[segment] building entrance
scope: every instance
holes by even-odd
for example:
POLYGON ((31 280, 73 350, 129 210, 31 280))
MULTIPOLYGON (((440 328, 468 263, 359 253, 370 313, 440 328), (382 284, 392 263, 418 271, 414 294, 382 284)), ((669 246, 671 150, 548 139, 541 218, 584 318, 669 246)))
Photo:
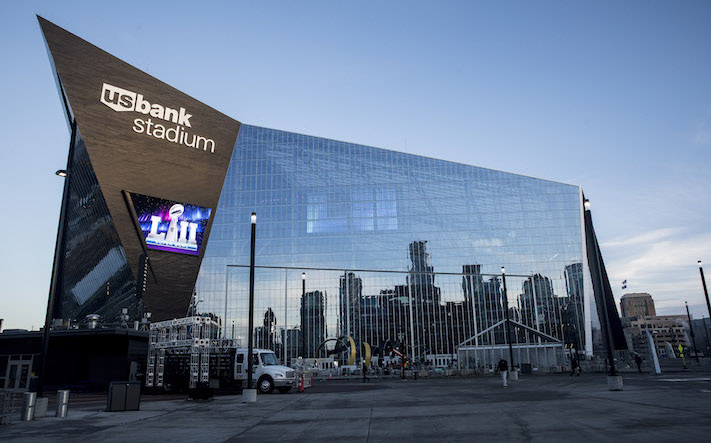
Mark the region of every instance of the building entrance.
POLYGON ((9 390, 26 391, 29 386, 30 375, 32 370, 32 355, 11 355, 9 359, 6 371, 4 388, 9 390))

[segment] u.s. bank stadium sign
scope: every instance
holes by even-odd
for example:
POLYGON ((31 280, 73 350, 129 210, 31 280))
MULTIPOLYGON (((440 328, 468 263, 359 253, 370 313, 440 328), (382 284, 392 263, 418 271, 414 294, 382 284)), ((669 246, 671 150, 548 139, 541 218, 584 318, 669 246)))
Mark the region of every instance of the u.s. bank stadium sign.
POLYGON ((135 112, 147 116, 147 118, 140 117, 134 119, 132 128, 135 133, 147 135, 181 145, 215 153, 215 140, 190 133, 186 128, 192 128, 190 120, 193 116, 187 112, 185 108, 181 107, 177 109, 150 102, 141 94, 104 83, 102 87, 100 102, 117 112, 135 112))

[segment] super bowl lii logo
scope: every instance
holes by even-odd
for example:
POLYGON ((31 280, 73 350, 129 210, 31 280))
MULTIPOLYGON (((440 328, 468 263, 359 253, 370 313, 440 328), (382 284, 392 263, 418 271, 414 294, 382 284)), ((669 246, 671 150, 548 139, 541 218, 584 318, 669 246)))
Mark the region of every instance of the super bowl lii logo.
POLYGON ((198 224, 186 221, 179 221, 180 216, 184 213, 184 206, 181 204, 174 204, 169 211, 169 216, 170 220, 167 232, 159 233, 158 230, 159 226, 163 220, 162 216, 151 215, 151 226, 150 231, 146 237, 146 243, 151 245, 169 247, 179 249, 184 249, 190 251, 198 251, 197 235, 198 224), (180 227, 178 230, 178 223, 180 227))
POLYGON ((184 253, 198 256, 212 209, 184 202, 177 202, 135 193, 131 193, 131 199, 135 209, 140 228, 143 233, 146 245, 150 249, 184 253))
POLYGON ((182 106, 177 109, 150 102, 141 94, 104 83, 102 87, 100 102, 117 112, 136 112, 149 117, 134 119, 132 128, 134 132, 147 135, 181 145, 214 153, 215 149, 215 140, 187 132, 186 128, 192 127, 190 120, 193 116, 187 112, 182 106), (167 125, 166 122, 176 125, 167 125))

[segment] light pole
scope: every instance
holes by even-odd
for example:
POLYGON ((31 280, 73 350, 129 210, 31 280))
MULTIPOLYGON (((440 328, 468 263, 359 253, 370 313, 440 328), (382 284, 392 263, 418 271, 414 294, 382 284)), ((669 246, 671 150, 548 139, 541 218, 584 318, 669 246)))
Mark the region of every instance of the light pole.
POLYGON ((690 336, 691 337, 696 360, 698 365, 699 361, 698 352, 695 341, 695 336, 692 325, 691 320, 690 314, 688 306, 688 302, 685 302, 685 304, 689 326, 690 336))
POLYGON ((306 274, 302 272, 302 288, 301 311, 301 350, 302 358, 306 358, 306 350, 305 327, 305 286, 306 274))
POLYGON ((697 261, 702 282, 704 293, 708 311, 709 311, 709 315, 711 316, 711 304, 709 300, 708 292, 706 284, 701 260, 697 261))
POLYGON ((514 365, 512 343, 512 338, 510 324, 508 304, 506 283, 505 274, 505 268, 503 265, 501 268, 503 287, 504 304, 506 324, 507 340, 509 349, 511 369, 512 374, 514 371, 514 365))
POLYGON ((253 349, 253 332, 254 292, 255 260, 256 215, 253 211, 251 215, 251 237, 250 260, 249 300, 248 348, 248 353, 247 357, 248 361, 247 366, 248 371, 247 380, 247 387, 243 392, 243 402, 256 402, 256 389, 252 389, 252 376, 254 360, 253 349))

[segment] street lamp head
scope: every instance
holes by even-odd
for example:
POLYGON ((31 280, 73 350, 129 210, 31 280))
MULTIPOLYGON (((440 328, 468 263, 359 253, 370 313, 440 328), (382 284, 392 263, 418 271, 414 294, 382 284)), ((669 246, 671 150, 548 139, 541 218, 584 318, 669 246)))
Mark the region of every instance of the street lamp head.
POLYGON ((302 276, 301 274, 302 280, 305 280, 306 276, 306 274, 302 272, 302 276))
POLYGON ((589 199, 585 199, 584 202, 584 206, 585 210, 590 210, 590 203, 589 199))
POLYGON ((698 260, 697 263, 700 268, 702 267, 702 261, 700 260, 698 260))
POLYGON ((251 224, 256 224, 256 213, 253 212, 251 215, 251 224))
POLYGON ((67 172, 66 170, 62 170, 60 169, 55 172, 56 175, 62 177, 67 177, 67 172))
POLYGON ((505 274, 505 268, 503 265, 501 268, 501 273, 504 274, 505 274))

